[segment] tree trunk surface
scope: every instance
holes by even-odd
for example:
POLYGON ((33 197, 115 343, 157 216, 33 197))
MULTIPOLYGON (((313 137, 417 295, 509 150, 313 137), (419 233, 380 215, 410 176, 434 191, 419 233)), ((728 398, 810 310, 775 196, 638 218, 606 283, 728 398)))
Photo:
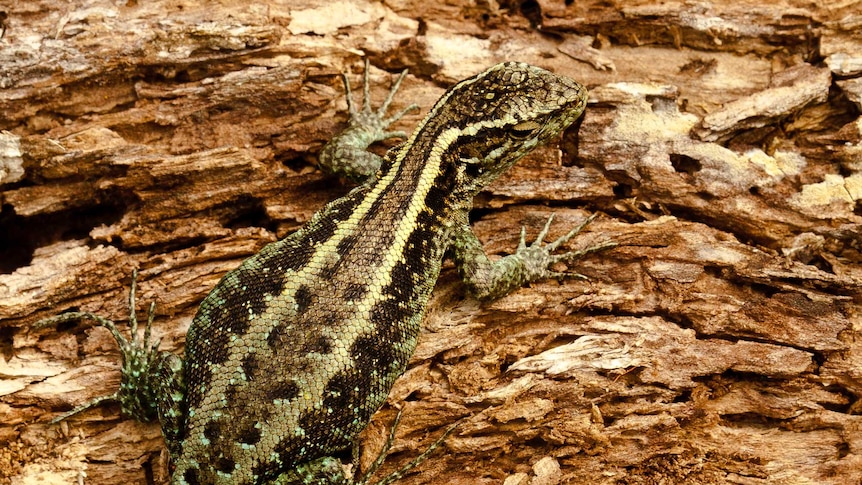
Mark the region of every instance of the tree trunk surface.
POLYGON ((549 241, 596 212, 600 216, 567 247, 573 250, 613 240, 618 246, 559 268, 588 277, 538 282, 490 304, 470 299, 449 262, 432 296, 416 354, 362 438, 362 467, 374 461, 399 407, 405 412, 380 478, 422 453, 452 422, 464 421, 434 454, 400 483, 527 484, 585 483, 859 484, 862 476, 862 3, 787 0, 720 2, 571 1, 461 2, 330 0, 196 2, 188 0, 0 1, 0 375, 0 484, 167 483, 169 470, 159 426, 121 418, 117 404, 104 404, 54 425, 52 417, 119 387, 119 353, 109 332, 88 322, 35 329, 34 321, 68 310, 92 311, 126 326, 131 269, 139 269, 139 314, 156 301, 154 331, 163 349, 180 353, 196 307, 224 274, 267 244, 294 231, 326 202, 345 194, 352 185, 316 168, 317 152, 347 121, 341 73, 347 72, 358 102, 364 56, 370 60, 371 98, 379 105, 399 71, 410 68, 391 111, 416 103, 422 106, 394 126, 409 132, 448 86, 503 60, 525 61, 576 79, 592 91, 584 120, 551 146, 536 150, 475 199, 474 229, 491 255, 514 251, 522 224, 532 239, 555 213, 549 241))

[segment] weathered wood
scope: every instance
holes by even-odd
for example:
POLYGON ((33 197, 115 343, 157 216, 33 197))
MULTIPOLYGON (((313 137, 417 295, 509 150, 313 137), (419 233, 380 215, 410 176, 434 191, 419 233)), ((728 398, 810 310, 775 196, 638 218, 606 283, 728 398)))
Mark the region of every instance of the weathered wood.
MULTIPOLYGON (((351 185, 316 170, 316 153, 347 119, 339 74, 346 69, 357 87, 363 54, 371 58, 372 97, 381 100, 396 72, 410 68, 393 111, 414 102, 427 109, 449 84, 505 59, 522 60, 571 76, 592 89, 585 119, 555 146, 537 150, 476 199, 475 228, 490 253, 502 254, 515 248, 521 223, 534 236, 551 212, 558 214, 549 237, 557 237, 595 211, 603 213, 572 246, 581 248, 611 239, 620 246, 569 266, 590 279, 540 282, 490 304, 468 300, 451 266, 446 269, 433 297, 415 357, 364 435, 362 463, 367 466, 381 447, 398 406, 406 410, 383 475, 418 455, 451 422, 466 420, 435 455, 403 483, 836 483, 862 483, 862 213, 862 3, 849 0, 828 7, 802 1, 758 2, 479 2, 471 4, 302 0, 281 3, 129 1, 53 2, 38 0, 0 5, 6 27, 0 42, 0 404, 0 483, 148 483, 166 483, 168 468, 158 427, 121 419, 116 406, 104 405, 57 425, 46 424, 54 415, 115 389, 119 378, 116 345, 107 331, 86 324, 34 330, 32 322, 68 309, 82 309, 125 322, 130 269, 140 269, 139 310, 157 301, 155 329, 163 348, 179 352, 197 305, 225 272, 256 251, 304 223, 323 203, 347 192, 351 185)), ((409 130, 425 113, 410 113, 395 128, 409 130)))

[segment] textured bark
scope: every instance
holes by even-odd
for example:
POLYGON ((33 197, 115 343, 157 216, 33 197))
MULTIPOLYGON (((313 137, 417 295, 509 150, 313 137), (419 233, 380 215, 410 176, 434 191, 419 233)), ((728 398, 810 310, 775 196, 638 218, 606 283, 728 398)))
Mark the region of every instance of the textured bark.
MULTIPOLYGON (((585 119, 555 146, 537 150, 476 199, 475 230, 492 254, 514 249, 522 223, 534 236, 551 212, 557 215, 549 238, 559 236, 593 211, 603 214, 570 246, 582 248, 611 239, 619 246, 569 266, 590 279, 540 282, 490 304, 469 299, 450 265, 435 290, 416 356, 363 437, 363 465, 368 466, 383 443, 397 408, 406 409, 381 477, 421 453, 450 423, 465 419, 437 453, 402 483, 742 483, 747 484, 860 483, 862 476, 862 117, 862 3, 850 0, 826 7, 817 2, 535 2, 474 3, 329 1, 255 2, 134 1, 0 2, 0 67, 0 416, 0 483, 165 483, 168 467, 158 426, 122 419, 115 405, 102 405, 54 426, 47 422, 64 410, 115 390, 119 379, 117 346, 107 331, 87 324, 35 330, 33 321, 70 309, 88 310, 124 323, 131 269, 140 269, 139 309, 157 301, 155 331, 165 349, 179 352, 197 305, 223 274, 265 245, 295 230, 326 202, 347 192, 351 184, 320 172, 315 164, 318 149, 347 122, 339 72, 359 86, 362 54, 371 58, 372 98, 381 101, 397 71, 410 69, 392 111, 415 102, 427 110, 448 85, 502 60, 522 60, 571 76, 592 89, 585 119)), ((425 112, 407 115, 395 128, 409 131, 425 112)))

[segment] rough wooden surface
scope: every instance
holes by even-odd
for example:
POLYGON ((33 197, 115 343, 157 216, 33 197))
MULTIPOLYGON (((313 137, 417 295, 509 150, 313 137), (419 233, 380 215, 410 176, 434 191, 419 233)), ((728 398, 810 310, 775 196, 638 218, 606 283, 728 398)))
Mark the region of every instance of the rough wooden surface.
MULTIPOLYGON (((558 145, 536 151, 476 200, 475 228, 489 251, 500 254, 515 247, 521 223, 534 235, 550 213, 557 213, 552 238, 596 211, 603 214, 575 244, 582 247, 612 238, 619 246, 572 267, 590 279, 543 282, 486 305, 467 298, 451 267, 443 271, 415 358, 364 436, 363 464, 373 459, 399 406, 406 411, 384 474, 416 456, 450 423, 467 418, 439 452, 402 483, 552 484, 557 483, 629 483, 849 484, 862 482, 862 67, 862 2, 772 2, 448 2, 388 1, 195 2, 182 0, 0 1, 0 160, 0 483, 164 483, 167 467, 159 427, 121 419, 115 405, 100 406, 55 426, 46 423, 63 410, 114 390, 119 380, 116 346, 107 331, 87 325, 35 330, 33 321, 69 309, 89 310, 125 322, 130 269, 140 269, 139 309, 157 301, 156 331, 165 349, 179 351, 196 306, 223 274, 260 248, 295 229, 325 202, 347 192, 350 185, 316 170, 316 153, 347 119, 338 73, 348 70, 357 85, 363 54, 371 59, 374 98, 380 101, 397 71, 411 69, 393 109, 415 102, 427 109, 449 84, 503 60, 523 60, 578 79, 592 90, 587 116, 558 145)), ((397 125, 408 131, 424 113, 413 113, 397 125)))

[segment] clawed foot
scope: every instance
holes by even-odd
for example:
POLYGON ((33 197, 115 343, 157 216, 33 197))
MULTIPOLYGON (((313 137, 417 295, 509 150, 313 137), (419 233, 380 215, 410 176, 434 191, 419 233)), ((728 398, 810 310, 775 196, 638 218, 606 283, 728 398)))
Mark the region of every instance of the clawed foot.
MULTIPOLYGON (((455 430, 463 421, 462 419, 449 426, 426 450, 401 468, 372 485, 387 485, 403 477, 407 472, 420 464, 432 454, 455 430)), ((379 468, 385 459, 395 439, 396 430, 400 422, 402 416, 403 410, 399 410, 391 429, 386 443, 375 461, 366 473, 360 479, 355 482, 355 485, 367 485, 369 479, 379 468)))
POLYGON ((144 421, 149 421, 156 418, 155 401, 149 393, 141 390, 147 388, 138 381, 139 376, 146 374, 146 370, 158 356, 159 340, 151 342, 151 328, 154 317, 155 302, 150 305, 143 339, 139 338, 137 317, 135 310, 135 301, 137 270, 132 273, 131 289, 129 295, 129 321, 131 332, 131 340, 122 335, 113 321, 89 312, 68 312, 36 322, 35 327, 40 328, 66 322, 89 319, 108 329, 116 340, 121 351, 123 364, 121 387, 113 394, 99 397, 75 408, 50 421, 54 424, 106 401, 120 401, 122 414, 144 421))
POLYGON ((528 274, 527 278, 528 282, 544 278, 555 278, 559 279, 568 278, 589 279, 580 273, 554 271, 550 269, 556 264, 562 262, 571 262, 590 254, 617 246, 615 242, 606 242, 578 251, 572 251, 561 254, 551 254, 557 249, 578 234, 597 217, 596 213, 592 215, 570 231, 549 244, 543 245, 544 240, 554 219, 554 214, 551 214, 543 228, 530 246, 526 246, 526 228, 522 226, 519 243, 515 254, 524 260, 528 274))
POLYGON ((492 262, 484 251, 481 243, 467 224, 456 226, 452 242, 453 256, 463 279, 471 294, 481 300, 491 300, 501 297, 531 282, 551 277, 559 279, 569 277, 585 279, 580 273, 554 271, 551 267, 561 262, 571 262, 585 255, 616 246, 614 242, 606 242, 586 249, 559 254, 553 254, 559 247, 570 240, 597 216, 593 215, 563 236, 548 244, 542 243, 549 231, 553 218, 552 214, 533 243, 528 246, 526 242, 526 230, 522 228, 519 243, 515 253, 492 262))
POLYGON ((408 70, 402 71, 383 102, 376 112, 372 111, 371 106, 369 82, 369 62, 366 58, 363 81, 363 97, 361 110, 357 110, 354 103, 349 79, 346 73, 342 73, 342 78, 345 89, 351 126, 361 126, 367 131, 374 134, 373 141, 381 141, 391 138, 406 138, 407 134, 402 131, 384 131, 388 126, 401 118, 408 112, 419 108, 417 104, 410 105, 390 117, 386 117, 386 113, 408 70))
POLYGON ((322 168, 332 173, 345 176, 355 180, 362 180, 376 173, 382 163, 382 158, 366 150, 371 144, 391 138, 406 138, 407 134, 402 131, 387 131, 388 126, 403 117, 407 112, 418 109, 418 105, 413 104, 387 118, 386 113, 407 72, 405 69, 399 76, 381 106, 374 112, 371 107, 369 80, 369 66, 367 58, 365 64, 362 105, 358 110, 354 102, 349 80, 346 74, 342 74, 350 119, 348 127, 324 146, 319 155, 319 162, 322 168))

